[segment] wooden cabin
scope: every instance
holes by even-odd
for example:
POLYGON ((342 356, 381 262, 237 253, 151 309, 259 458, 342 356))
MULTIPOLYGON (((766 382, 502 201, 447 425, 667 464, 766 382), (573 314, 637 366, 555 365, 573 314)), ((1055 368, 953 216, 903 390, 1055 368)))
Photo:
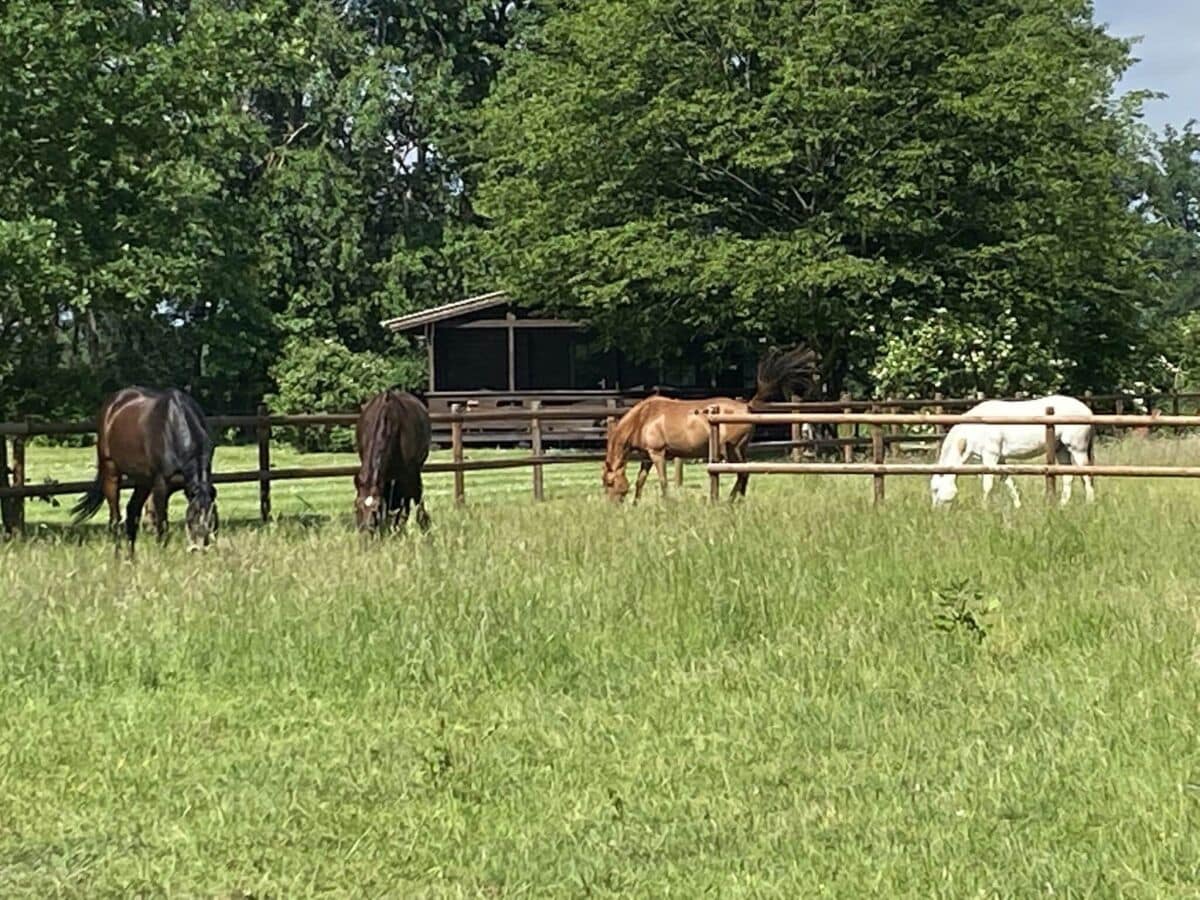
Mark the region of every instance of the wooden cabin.
POLYGON ((395 333, 416 333, 428 352, 429 395, 441 395, 489 392, 510 394, 555 392, 650 393, 662 387, 667 391, 699 389, 739 393, 753 385, 754 360, 731 360, 716 368, 696 349, 685 348, 682 363, 668 368, 636 361, 615 348, 605 349, 583 323, 542 316, 513 302, 506 292, 496 291, 384 321, 382 326, 395 333))

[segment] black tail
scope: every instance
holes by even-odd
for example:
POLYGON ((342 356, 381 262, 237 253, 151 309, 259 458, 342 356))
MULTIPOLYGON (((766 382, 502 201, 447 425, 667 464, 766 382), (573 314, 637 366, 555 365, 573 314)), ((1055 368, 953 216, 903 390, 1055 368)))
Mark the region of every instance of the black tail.
POLYGON ((816 388, 819 369, 819 357, 815 350, 802 345, 787 351, 769 350, 760 360, 757 371, 756 392, 749 405, 753 408, 757 405, 775 400, 787 399, 787 395, 802 387, 807 388, 802 392, 810 395, 816 388))
POLYGON ((73 522, 77 524, 95 515, 105 501, 101 478, 98 474, 93 484, 80 499, 72 509, 73 522))

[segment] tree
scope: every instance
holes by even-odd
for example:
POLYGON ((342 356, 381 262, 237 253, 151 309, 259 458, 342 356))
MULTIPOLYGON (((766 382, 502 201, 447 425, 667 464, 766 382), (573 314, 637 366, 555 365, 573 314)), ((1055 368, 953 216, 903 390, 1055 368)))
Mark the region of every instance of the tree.
MULTIPOLYGON (((458 295, 479 272, 468 238, 472 229, 470 157, 464 135, 469 112, 488 92, 517 2, 471 0, 218 2, 209 0, 69 6, 38 0, 10 0, 0 11, 0 151, 0 267, 0 418, 26 413, 69 416, 90 413, 106 390, 134 381, 190 386, 209 409, 248 410, 276 386, 290 359, 310 372, 298 343, 332 341, 349 352, 405 357, 407 346, 378 327, 378 319, 458 295)), ((419 370, 401 361, 394 370, 412 378, 419 370)), ((290 377, 288 396, 306 395, 290 377)))
POLYGON ((1168 125, 1161 137, 1152 137, 1144 155, 1144 164, 1131 190, 1136 208, 1150 225, 1145 255, 1153 267, 1159 289, 1147 309, 1147 321, 1158 336, 1165 353, 1164 361, 1174 374, 1177 387, 1193 387, 1200 375, 1200 137, 1195 122, 1188 122, 1181 131, 1168 125))
POLYGON ((220 321, 225 308, 245 300, 245 216, 235 187, 255 140, 244 119, 229 110, 220 60, 231 35, 197 12, 193 28, 180 3, 157 6, 152 14, 135 4, 67 8, 37 0, 13 0, 0 12, 0 68, 7 73, 0 95, 0 156, 7 162, 0 179, 0 254, 8 264, 0 298, 0 354, 5 357, 3 414, 92 410, 102 393, 120 383, 171 375, 185 384, 196 374, 187 364, 197 358, 184 325, 194 320, 220 321))
POLYGON ((1097 29, 1085 0, 978 0, 932 4, 914 0, 846 4, 840 0, 562 0, 521 31, 480 120, 479 153, 486 155, 479 204, 492 226, 483 244, 506 286, 524 300, 587 318, 611 341, 651 358, 700 335, 715 358, 759 340, 813 339, 829 362, 834 386, 885 392, 1105 388, 1129 376, 1130 347, 1144 339, 1138 311, 1147 273, 1138 252, 1144 228, 1115 186, 1131 169, 1128 114, 1111 102, 1113 82, 1129 61, 1128 46, 1097 29))

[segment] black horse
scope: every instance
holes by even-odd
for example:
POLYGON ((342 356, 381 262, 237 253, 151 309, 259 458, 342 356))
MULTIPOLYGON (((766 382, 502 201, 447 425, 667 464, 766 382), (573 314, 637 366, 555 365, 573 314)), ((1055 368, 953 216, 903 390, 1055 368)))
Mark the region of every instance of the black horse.
POLYGON ((356 446, 361 462, 360 472, 355 476, 356 494, 355 508, 357 525, 362 531, 376 531, 384 522, 397 529, 403 527, 414 504, 418 527, 425 531, 431 523, 423 504, 422 468, 428 456, 431 439, 430 419, 426 408, 412 394, 393 388, 372 397, 364 406, 356 426, 356 446))
POLYGON ((107 499, 110 511, 110 525, 116 533, 120 522, 120 480, 123 475, 132 481, 134 490, 126 511, 125 528, 132 556, 144 503, 152 496, 156 529, 160 542, 165 542, 167 531, 167 510, 169 495, 182 487, 188 499, 186 522, 190 550, 208 546, 218 527, 215 489, 212 483, 213 446, 206 429, 203 412, 191 396, 177 389, 157 390, 131 386, 114 393, 101 407, 97 422, 97 472, 95 483, 73 508, 74 520, 78 523, 94 515, 107 499))

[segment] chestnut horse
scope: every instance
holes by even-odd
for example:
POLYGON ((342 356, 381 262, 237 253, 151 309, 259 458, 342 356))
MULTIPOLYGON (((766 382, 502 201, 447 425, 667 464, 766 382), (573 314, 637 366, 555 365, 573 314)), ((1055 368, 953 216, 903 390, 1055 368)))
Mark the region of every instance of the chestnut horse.
MULTIPOLYGON (((674 458, 704 458, 708 453, 709 427, 706 413, 714 408, 722 414, 744 414, 752 411, 759 405, 784 396, 798 388, 808 397, 818 389, 818 357, 815 351, 802 346, 786 352, 770 351, 758 364, 756 393, 749 402, 722 397, 699 400, 681 400, 659 397, 650 397, 638 403, 621 418, 609 435, 603 469, 603 483, 610 500, 622 500, 630 489, 625 469, 631 452, 638 449, 646 454, 637 477, 634 500, 639 499, 651 466, 657 470, 664 496, 667 491, 666 460, 674 458)), ((723 460, 743 463, 746 459, 746 449, 754 430, 752 425, 718 425, 718 438, 723 460)), ((749 474, 738 474, 730 499, 745 495, 749 474)))
POLYGON ((203 412, 191 396, 177 389, 157 390, 131 386, 114 393, 101 407, 97 421, 97 474, 94 484, 72 509, 76 524, 94 515, 107 499, 110 527, 119 534, 120 514, 120 479, 124 476, 132 481, 134 489, 126 510, 125 531, 132 557, 144 505, 149 497, 153 499, 155 526, 160 544, 166 541, 168 498, 181 485, 188 499, 186 525, 190 550, 208 546, 217 529, 216 490, 212 483, 213 446, 206 429, 203 412))
POLYGON ((364 405, 356 426, 356 446, 361 462, 360 472, 355 476, 356 496, 356 522, 360 530, 374 532, 385 522, 398 530, 406 523, 411 508, 415 503, 417 523, 423 532, 429 528, 430 520, 423 504, 422 468, 428 456, 431 440, 430 418, 425 406, 412 394, 392 388, 373 397, 364 405))

